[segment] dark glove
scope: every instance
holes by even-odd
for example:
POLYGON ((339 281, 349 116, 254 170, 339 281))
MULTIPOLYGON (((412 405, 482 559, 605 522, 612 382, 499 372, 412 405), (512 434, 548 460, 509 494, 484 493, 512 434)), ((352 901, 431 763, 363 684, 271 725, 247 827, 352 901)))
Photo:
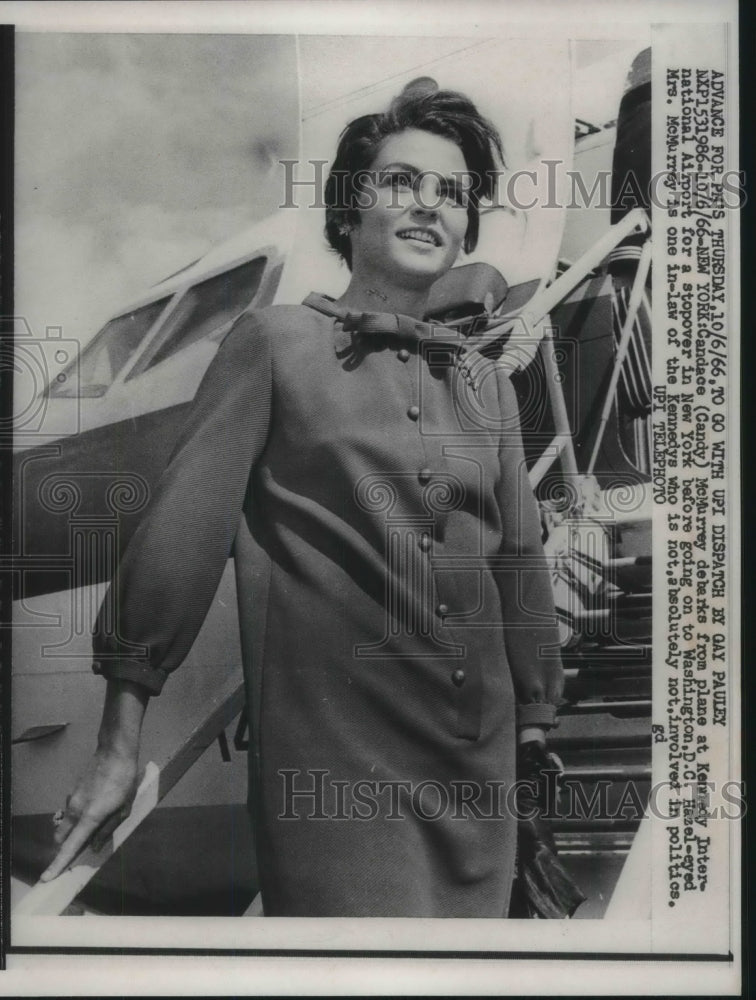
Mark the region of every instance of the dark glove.
POLYGON ((557 805, 558 779, 562 769, 557 759, 537 740, 518 745, 517 775, 518 783, 516 802, 518 822, 517 867, 512 893, 509 914, 511 918, 543 918, 560 919, 571 916, 586 898, 557 857, 557 851, 548 816, 553 815, 557 805))

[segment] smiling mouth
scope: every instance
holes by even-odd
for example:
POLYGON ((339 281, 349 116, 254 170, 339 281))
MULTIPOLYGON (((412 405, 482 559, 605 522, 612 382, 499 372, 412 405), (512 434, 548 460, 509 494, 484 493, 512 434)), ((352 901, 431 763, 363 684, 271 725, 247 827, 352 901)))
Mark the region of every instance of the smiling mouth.
POLYGON ((436 234, 428 230, 416 229, 407 229, 396 234, 400 239, 407 240, 413 240, 438 247, 441 247, 441 240, 436 234))

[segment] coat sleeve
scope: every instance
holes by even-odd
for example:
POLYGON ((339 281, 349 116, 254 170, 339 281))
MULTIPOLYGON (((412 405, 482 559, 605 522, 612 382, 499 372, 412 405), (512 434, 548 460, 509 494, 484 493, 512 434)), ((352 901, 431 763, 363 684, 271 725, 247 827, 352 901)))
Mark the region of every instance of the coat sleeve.
POLYGON ((500 476, 497 490, 502 522, 502 536, 499 565, 495 573, 501 598, 506 647, 517 700, 517 725, 550 727, 556 724, 555 713, 562 696, 563 678, 559 637, 551 583, 542 545, 540 520, 525 461, 516 393, 506 371, 501 369, 498 377, 502 422, 500 445, 500 476))
POLYGON ((265 447, 270 420, 271 398, 270 336, 257 329, 257 321, 252 314, 240 317, 219 348, 199 388, 183 430, 157 486, 144 517, 126 551, 98 615, 93 638, 94 672, 139 683, 152 694, 159 693, 168 675, 182 663, 196 638, 219 585, 239 524, 251 470, 265 447))

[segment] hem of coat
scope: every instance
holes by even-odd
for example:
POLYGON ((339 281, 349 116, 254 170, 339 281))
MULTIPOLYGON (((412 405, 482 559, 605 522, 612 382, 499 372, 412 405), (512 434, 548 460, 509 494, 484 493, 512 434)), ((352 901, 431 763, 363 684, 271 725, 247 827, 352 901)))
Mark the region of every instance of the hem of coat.
POLYGON ((548 703, 535 702, 535 703, 517 705, 517 727, 534 726, 552 727, 556 725, 556 706, 548 703))
POLYGON ((123 659, 109 661, 94 661, 92 667, 93 672, 108 679, 117 679, 131 681, 145 688, 152 695, 160 694, 168 676, 166 672, 158 668, 153 668, 138 661, 123 659))

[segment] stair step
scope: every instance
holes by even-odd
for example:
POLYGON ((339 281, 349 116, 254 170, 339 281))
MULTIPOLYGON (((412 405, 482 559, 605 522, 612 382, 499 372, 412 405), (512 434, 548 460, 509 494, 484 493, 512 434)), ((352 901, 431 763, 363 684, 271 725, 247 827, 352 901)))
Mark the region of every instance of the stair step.
POLYGON ((623 717, 634 716, 643 716, 651 714, 651 699, 628 699, 626 700, 589 700, 565 705, 560 707, 558 714, 563 715, 574 715, 606 713, 615 716, 623 717))
POLYGON ((646 607, 651 608, 653 601, 653 593, 649 591, 640 591, 636 592, 624 592, 607 595, 612 608, 615 612, 620 609, 640 607, 646 607))
POLYGON ((614 679, 622 679, 651 678, 651 665, 646 663, 628 663, 608 660, 601 662, 590 662, 582 666, 571 666, 564 669, 564 678, 573 682, 581 681, 587 683, 591 681, 606 681, 614 679))
POLYGON ((648 566, 652 565, 652 555, 646 555, 628 556, 612 558, 608 559, 604 565, 607 569, 627 568, 635 566, 648 566))
POLYGON ((651 781, 651 767, 646 765, 631 765, 599 766, 573 767, 565 768, 563 778, 574 781, 589 782, 602 780, 621 781, 651 781))
POLYGON ((596 621, 603 621, 612 618, 617 621, 624 619, 651 618, 652 610, 650 604, 637 605, 632 602, 617 608, 609 608, 578 610, 567 612, 568 616, 576 627, 582 622, 589 623, 596 621))
POLYGON ((600 668, 603 664, 610 664, 614 666, 625 664, 636 666, 651 666, 652 648, 650 644, 629 644, 623 645, 610 645, 590 644, 573 651, 565 651, 562 655, 562 663, 565 668, 574 667, 596 666, 600 668))

